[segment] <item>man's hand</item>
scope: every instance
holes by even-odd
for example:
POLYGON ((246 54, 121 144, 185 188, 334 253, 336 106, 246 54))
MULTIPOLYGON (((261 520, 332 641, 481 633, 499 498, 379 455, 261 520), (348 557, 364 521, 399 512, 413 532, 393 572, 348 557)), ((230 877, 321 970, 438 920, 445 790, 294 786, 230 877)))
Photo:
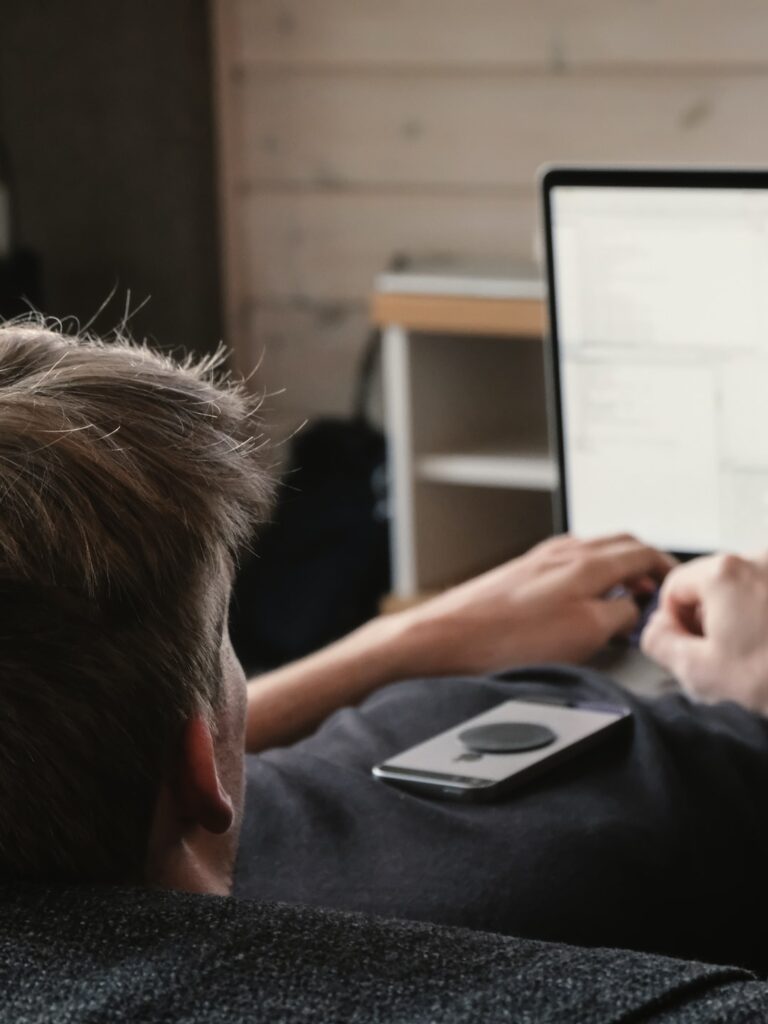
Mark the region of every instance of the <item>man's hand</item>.
POLYGON ((687 692, 703 701, 733 700, 752 710, 768 715, 768 554, 752 559, 726 554, 698 559, 676 568, 667 578, 662 588, 658 610, 651 618, 641 638, 641 647, 646 654, 672 672, 687 692))
POLYGON ((431 675, 487 671, 544 660, 574 662, 586 660, 615 635, 629 632, 638 620, 638 608, 631 595, 651 592, 676 563, 671 557, 624 534, 585 542, 565 535, 543 542, 524 555, 410 610, 409 674, 431 675), (620 587, 627 588, 617 596, 609 596, 620 587))

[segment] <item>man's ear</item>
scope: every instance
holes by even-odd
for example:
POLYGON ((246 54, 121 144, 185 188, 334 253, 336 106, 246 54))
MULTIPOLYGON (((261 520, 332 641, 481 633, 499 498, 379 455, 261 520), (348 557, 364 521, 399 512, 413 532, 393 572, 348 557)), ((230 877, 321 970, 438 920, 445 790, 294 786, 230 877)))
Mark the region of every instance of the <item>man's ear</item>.
POLYGON ((196 714, 187 720, 183 730, 175 789, 183 816, 195 822, 211 833, 222 834, 230 828, 234 819, 234 810, 231 798, 221 785, 217 768, 215 745, 210 726, 202 714, 196 714))

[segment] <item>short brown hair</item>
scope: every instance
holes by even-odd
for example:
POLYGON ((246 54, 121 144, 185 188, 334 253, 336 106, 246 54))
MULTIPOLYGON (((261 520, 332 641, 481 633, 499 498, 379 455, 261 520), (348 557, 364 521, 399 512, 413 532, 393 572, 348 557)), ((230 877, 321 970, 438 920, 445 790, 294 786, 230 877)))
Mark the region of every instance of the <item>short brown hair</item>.
POLYGON ((180 363, 127 340, 67 336, 38 319, 0 324, 0 876, 31 879, 113 881, 138 880, 143 872, 152 813, 163 768, 186 716, 215 705, 219 680, 218 652, 225 607, 212 616, 203 597, 206 581, 227 553, 234 558, 258 521, 265 516, 271 487, 259 449, 254 405, 241 388, 212 377, 222 358, 180 363))

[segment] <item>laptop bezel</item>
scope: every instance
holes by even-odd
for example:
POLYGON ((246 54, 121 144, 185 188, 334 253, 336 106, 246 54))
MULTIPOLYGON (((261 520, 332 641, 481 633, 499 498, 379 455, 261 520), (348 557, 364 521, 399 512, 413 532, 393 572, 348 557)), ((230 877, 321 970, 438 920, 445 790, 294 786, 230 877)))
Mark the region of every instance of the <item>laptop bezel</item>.
MULTIPOLYGON (((554 244, 551 194, 554 188, 565 186, 638 188, 757 189, 768 191, 768 170, 751 169, 681 168, 621 168, 554 166, 543 169, 540 174, 546 262, 548 323, 545 350, 548 416, 550 436, 554 441, 558 470, 559 484, 553 496, 553 513, 556 532, 566 532, 570 529, 567 492, 568 469, 566 460, 562 404, 563 400, 560 367, 560 350, 557 315, 556 279, 554 269, 554 244)), ((711 551, 695 552, 670 552, 683 561, 711 551)))

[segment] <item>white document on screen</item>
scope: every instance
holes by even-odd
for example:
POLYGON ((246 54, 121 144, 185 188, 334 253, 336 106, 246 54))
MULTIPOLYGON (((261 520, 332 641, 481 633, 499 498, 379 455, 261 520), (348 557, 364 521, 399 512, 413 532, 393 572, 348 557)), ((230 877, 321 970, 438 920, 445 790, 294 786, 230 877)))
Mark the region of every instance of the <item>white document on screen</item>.
POLYGON ((768 544, 768 195, 763 190, 645 189, 561 187, 554 193, 555 267, 566 473, 565 485, 571 530, 585 536, 628 529, 668 550, 697 552, 722 548, 749 551, 768 544))

